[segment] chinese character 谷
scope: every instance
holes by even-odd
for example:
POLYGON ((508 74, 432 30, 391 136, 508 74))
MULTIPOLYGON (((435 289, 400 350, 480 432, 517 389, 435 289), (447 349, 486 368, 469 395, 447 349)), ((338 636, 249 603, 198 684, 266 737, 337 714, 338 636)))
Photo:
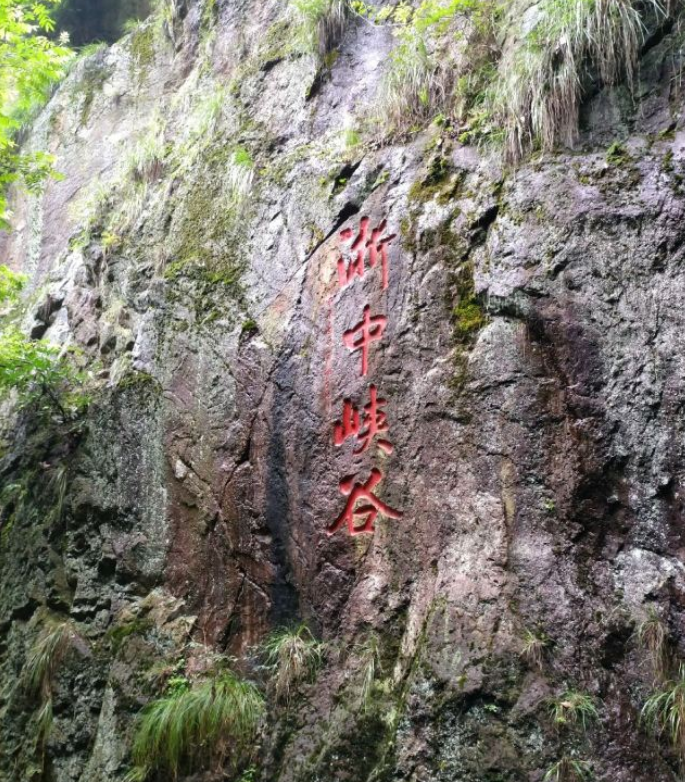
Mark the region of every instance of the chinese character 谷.
POLYGON ((384 503, 373 494, 373 490, 383 478, 382 472, 375 468, 371 472, 369 479, 363 483, 355 482, 354 477, 346 478, 340 482, 340 492, 348 498, 344 510, 338 518, 327 530, 327 535, 332 535, 345 524, 350 535, 374 532, 374 524, 379 513, 391 519, 400 519, 403 515, 384 503), (355 517, 362 517, 360 525, 355 524, 355 517), (357 506, 359 502, 365 503, 357 506))

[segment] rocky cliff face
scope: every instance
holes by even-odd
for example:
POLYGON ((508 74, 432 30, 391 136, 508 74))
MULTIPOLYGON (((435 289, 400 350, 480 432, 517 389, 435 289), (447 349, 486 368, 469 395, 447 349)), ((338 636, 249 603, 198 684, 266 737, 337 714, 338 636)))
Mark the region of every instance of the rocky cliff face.
POLYGON ((637 89, 598 90, 583 105, 584 134, 576 151, 535 158, 512 172, 437 125, 394 145, 369 143, 392 39, 388 28, 350 20, 336 56, 322 68, 294 48, 292 22, 284 2, 243 1, 183 7, 170 17, 155 16, 122 41, 79 62, 36 123, 28 144, 52 151, 64 176, 40 196, 15 198, 15 232, 0 238, 4 258, 31 276, 27 329, 81 349, 98 381, 88 412, 77 423, 46 426, 23 416, 13 420, 1 466, 4 504, 0 550, 0 668, 3 680, 0 779, 92 782, 125 778, 136 713, 160 689, 160 671, 200 671, 212 653, 233 656, 235 669, 266 684, 255 650, 273 628, 304 620, 328 645, 316 680, 301 683, 287 705, 271 698, 250 778, 284 782, 388 780, 484 782, 539 779, 563 756, 586 761, 597 779, 614 782, 674 780, 677 759, 638 719, 655 674, 636 630, 650 616, 660 616, 676 655, 684 653, 683 481, 685 169, 677 27, 663 29, 644 45, 637 89), (68 619, 72 639, 45 693, 33 698, 16 687, 42 625, 68 619), (347 400, 358 407, 369 404, 374 386, 389 429, 372 437, 333 442, 347 400), (383 504, 372 534, 327 533, 362 487, 383 504), (554 720, 549 705, 569 690, 592 696, 599 716, 586 733, 554 720), (364 271, 341 288, 337 260, 355 261, 352 243, 368 224, 364 271), (47 696, 55 716, 47 740, 36 750, 36 714, 47 696), (367 306, 372 319, 366 377, 356 344, 367 306))

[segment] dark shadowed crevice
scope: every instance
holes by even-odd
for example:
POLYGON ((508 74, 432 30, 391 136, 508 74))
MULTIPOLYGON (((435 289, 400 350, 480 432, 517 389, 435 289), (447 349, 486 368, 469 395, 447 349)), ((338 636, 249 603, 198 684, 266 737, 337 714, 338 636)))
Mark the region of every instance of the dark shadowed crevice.
POLYGON ((292 381, 287 377, 290 370, 289 362, 285 360, 279 364, 274 376, 274 396, 270 414, 270 427, 271 435, 267 457, 267 469, 265 521, 272 538, 272 560, 275 573, 271 589, 271 620, 275 626, 286 625, 298 617, 298 596, 292 580, 292 571, 287 548, 288 528, 292 520, 292 516, 287 471, 288 458, 287 445, 292 426, 288 413, 292 397, 289 388, 292 381))
POLYGON ((77 47, 100 41, 108 43, 112 43, 121 38, 125 31, 126 22, 132 20, 141 20, 147 17, 151 10, 150 0, 65 0, 55 13, 57 31, 65 31, 69 33, 71 44, 77 47))

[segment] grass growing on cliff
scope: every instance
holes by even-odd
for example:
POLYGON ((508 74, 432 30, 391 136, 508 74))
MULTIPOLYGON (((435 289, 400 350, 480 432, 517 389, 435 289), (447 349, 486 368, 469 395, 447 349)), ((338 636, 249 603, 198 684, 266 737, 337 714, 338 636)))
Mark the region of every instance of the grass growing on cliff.
POLYGON ((404 2, 379 8, 354 0, 351 6, 371 22, 391 24, 396 40, 382 88, 382 109, 380 119, 386 136, 420 129, 436 115, 460 125, 459 139, 465 144, 480 139, 503 140, 507 160, 516 163, 533 149, 551 150, 559 144, 573 145, 578 136, 579 110, 585 88, 592 82, 611 86, 623 81, 633 88, 639 55, 646 36, 645 18, 662 22, 673 15, 675 4, 652 0, 542 0, 531 7, 519 2, 508 3, 497 0, 423 0, 415 8, 404 2))
POLYGON ((254 162, 249 152, 245 147, 238 146, 233 151, 228 161, 226 174, 226 178, 228 186, 229 198, 231 208, 237 208, 245 201, 250 193, 254 177, 254 162))
POLYGON ((664 682, 660 688, 646 701, 640 716, 656 734, 666 736, 681 760, 685 763, 685 667, 681 663, 677 676, 664 682))
POLYGON ((150 183, 156 181, 161 175, 163 171, 166 148, 163 140, 164 128, 161 122, 153 123, 150 131, 137 141, 128 156, 126 166, 130 176, 136 183, 150 183))
POLYGON ((374 632, 360 646, 358 651, 362 662, 361 668, 362 674, 362 682, 360 691, 359 706, 363 712, 367 712, 372 701, 372 697, 377 677, 382 671, 382 667, 381 652, 378 637, 374 632))
POLYGON ((527 629, 524 634, 523 645, 521 652, 521 656, 533 667, 541 670, 543 666, 544 655, 545 651, 550 645, 550 640, 544 632, 534 632, 527 629))
POLYGON ((264 706, 262 695, 252 683, 241 680, 231 672, 225 672, 212 679, 193 684, 190 688, 175 688, 166 696, 149 704, 140 716, 133 746, 133 758, 135 766, 128 776, 129 782, 153 779, 176 780, 180 774, 222 769, 228 762, 235 769, 249 759, 264 706))
POLYGON ((565 756, 548 769, 543 778, 543 782, 584 782, 591 778, 591 768, 588 761, 578 759, 565 756))
POLYGON ((650 607, 648 611, 648 616, 638 629, 638 639, 642 647, 648 651, 652 664, 656 680, 662 680, 671 666, 668 632, 665 624, 654 608, 650 607))
POLYGON ((321 665, 326 651, 325 644, 316 639, 306 624, 302 623, 296 627, 277 630, 268 638, 262 647, 266 666, 273 673, 275 695, 278 700, 289 701, 292 688, 299 682, 312 679, 321 665))
POLYGON ((22 675, 23 686, 30 695, 47 694, 51 689, 55 675, 60 665, 77 640, 81 639, 74 623, 70 620, 60 620, 50 619, 40 634, 36 643, 29 654, 22 675))
POLYGON ((348 14, 348 0, 292 0, 292 9, 297 20, 299 30, 298 34, 303 47, 306 52, 316 55, 320 61, 324 61, 326 55, 334 49, 343 35, 348 14))
MULTIPOLYGON (((494 85, 492 100, 493 111, 505 129, 507 153, 511 160, 516 161, 537 144, 548 151, 560 142, 572 146, 578 135, 578 113, 583 83, 590 69, 595 68, 604 84, 614 84, 623 77, 632 86, 639 53, 644 37, 644 25, 636 3, 631 0, 544 0, 538 7, 538 16, 531 29, 522 37, 521 42, 506 53, 498 67, 498 81, 494 85)), ((644 4, 658 13, 664 13, 656 0, 649 0, 644 4)))
POLYGON ((598 715, 594 700, 591 695, 575 690, 568 690, 559 697, 554 699, 550 702, 550 710, 556 726, 580 726, 586 731, 589 724, 597 719, 598 715))
POLYGON ((362 2, 353 2, 353 9, 374 23, 389 23, 392 27, 396 42, 389 59, 389 64, 381 88, 381 122, 387 133, 402 133, 420 127, 437 114, 450 115, 454 99, 454 89, 457 81, 458 71, 452 48, 456 41, 465 39, 465 24, 477 27, 480 35, 490 26, 485 22, 493 17, 495 4, 487 0, 423 0, 415 9, 403 1, 393 8, 383 7, 379 10, 362 2), (452 28, 460 19, 462 23, 456 30, 452 28))
POLYGON ((33 719, 36 743, 38 747, 44 746, 52 727, 53 709, 53 687, 58 670, 69 653, 75 649, 83 646, 85 642, 78 632, 75 623, 68 619, 61 620, 49 618, 29 654, 23 669, 20 683, 25 692, 31 697, 39 699, 40 706, 33 719))

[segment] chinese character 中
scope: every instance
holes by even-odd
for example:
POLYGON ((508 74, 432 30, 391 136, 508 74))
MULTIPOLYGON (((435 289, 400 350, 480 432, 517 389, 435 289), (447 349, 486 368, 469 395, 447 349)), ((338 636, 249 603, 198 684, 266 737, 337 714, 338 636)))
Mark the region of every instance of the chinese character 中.
POLYGON ((362 321, 354 327, 344 332, 343 337, 343 341, 345 345, 351 352, 355 352, 360 349, 362 353, 362 368, 361 375, 366 377, 368 370, 368 358, 369 344, 382 338, 387 324, 387 318, 381 315, 377 316, 370 316, 370 305, 366 305, 363 311, 364 313, 362 321))
MULTIPOLYGON (((359 231, 350 248, 352 258, 346 267, 344 258, 340 258, 337 263, 339 286, 343 288, 352 283, 355 276, 363 277, 365 269, 364 262, 367 250, 368 252, 370 268, 375 268, 380 258, 382 274, 382 286, 384 290, 388 287, 388 246, 397 234, 382 237, 388 223, 384 219, 379 225, 371 230, 371 239, 368 235, 370 221, 368 217, 363 217, 360 221, 359 231)), ((353 230, 349 228, 340 232, 340 240, 350 240, 353 236, 353 230)))
POLYGON ((350 536, 365 533, 373 533, 376 518, 380 514, 392 519, 400 519, 402 514, 381 501, 373 494, 373 490, 383 478, 382 472, 375 468, 371 472, 369 479, 364 483, 355 482, 353 477, 346 478, 340 482, 340 492, 348 498, 344 510, 335 522, 327 530, 327 535, 332 535, 346 523, 350 536), (355 517, 363 517, 361 525, 355 525, 355 517), (358 502, 365 503, 357 507, 358 502))
MULTIPOLYGON (((380 433, 387 432, 389 428, 386 413, 381 410, 387 403, 385 399, 377 397, 377 386, 370 385, 370 401, 364 408, 363 420, 360 419, 360 411, 349 399, 344 400, 342 420, 336 422, 334 430, 334 441, 336 446, 341 446, 349 437, 356 437, 361 445, 352 453, 357 454, 364 452, 369 446, 374 437, 380 433)), ((387 454, 391 454, 394 446, 386 439, 378 438, 376 445, 387 454)))

